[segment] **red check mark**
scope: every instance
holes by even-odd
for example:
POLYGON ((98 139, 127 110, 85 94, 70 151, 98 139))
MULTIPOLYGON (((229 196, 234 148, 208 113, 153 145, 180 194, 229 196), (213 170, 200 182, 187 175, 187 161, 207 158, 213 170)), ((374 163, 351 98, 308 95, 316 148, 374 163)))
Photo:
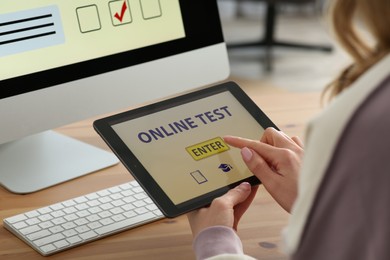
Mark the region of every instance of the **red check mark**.
POLYGON ((117 11, 117 13, 115 13, 114 17, 117 18, 121 23, 124 17, 124 15, 127 9, 127 5, 126 1, 124 1, 121 9, 121 13, 119 15, 117 11))

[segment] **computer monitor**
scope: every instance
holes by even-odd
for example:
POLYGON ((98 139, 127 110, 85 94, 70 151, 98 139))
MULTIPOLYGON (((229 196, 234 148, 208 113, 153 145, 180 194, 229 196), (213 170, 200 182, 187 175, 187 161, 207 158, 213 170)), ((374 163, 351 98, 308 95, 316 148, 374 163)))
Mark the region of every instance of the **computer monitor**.
POLYGON ((0 183, 8 190, 18 193, 29 193, 90 173, 118 162, 113 154, 47 130, 95 116, 138 105, 224 80, 229 76, 228 58, 221 28, 216 0, 82 0, 43 0, 25 1, 1 0, 0 6, 0 183))

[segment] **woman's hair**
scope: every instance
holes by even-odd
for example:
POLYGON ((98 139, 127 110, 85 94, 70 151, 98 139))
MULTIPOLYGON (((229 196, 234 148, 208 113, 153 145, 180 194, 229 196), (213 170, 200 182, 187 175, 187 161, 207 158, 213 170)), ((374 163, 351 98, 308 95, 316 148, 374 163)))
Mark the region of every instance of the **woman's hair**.
POLYGON ((327 87, 325 91, 331 98, 337 95, 349 86, 358 78, 372 66, 390 52, 390 0, 333 0, 333 4, 331 10, 331 18, 334 32, 337 39, 341 45, 353 58, 353 63, 348 67, 327 87), (357 26, 364 26, 372 36, 374 43, 370 45, 358 32, 357 26))

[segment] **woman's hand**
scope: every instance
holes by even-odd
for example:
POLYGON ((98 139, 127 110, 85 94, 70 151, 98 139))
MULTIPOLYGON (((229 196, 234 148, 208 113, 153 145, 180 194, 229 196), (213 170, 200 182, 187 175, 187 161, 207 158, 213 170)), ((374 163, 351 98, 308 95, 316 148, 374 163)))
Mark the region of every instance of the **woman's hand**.
MULTIPOLYGON (((268 127, 265 131, 260 141, 251 140, 242 138, 229 136, 224 138, 226 143, 232 146, 240 148, 242 156, 248 167, 261 181, 268 191, 274 198, 286 211, 290 212, 293 204, 297 196, 297 181, 303 155, 303 146, 300 140, 296 137, 290 138, 282 132, 276 130, 268 127)), ((213 200, 210 206, 202 209, 196 210, 187 214, 194 238, 201 231, 206 228, 214 226, 225 226, 230 227, 236 230, 239 222, 242 216, 246 211, 254 198, 258 187, 251 187, 249 183, 242 183, 222 196, 213 200)))
POLYGON ((224 138, 225 142, 234 147, 240 148, 243 159, 252 173, 260 179, 262 183, 271 195, 286 211, 290 212, 297 195, 298 189, 297 185, 299 173, 304 152, 302 142, 296 137, 290 138, 282 132, 272 128, 267 128, 264 133, 260 141, 251 140, 237 137, 228 136, 224 138))
POLYGON ((248 208, 255 196, 258 186, 253 187, 248 183, 245 182, 230 190, 224 195, 218 198, 214 199, 210 206, 196 210, 187 214, 191 229, 194 237, 201 231, 206 228, 213 226, 225 226, 230 227, 236 230, 239 222, 242 216, 248 208))

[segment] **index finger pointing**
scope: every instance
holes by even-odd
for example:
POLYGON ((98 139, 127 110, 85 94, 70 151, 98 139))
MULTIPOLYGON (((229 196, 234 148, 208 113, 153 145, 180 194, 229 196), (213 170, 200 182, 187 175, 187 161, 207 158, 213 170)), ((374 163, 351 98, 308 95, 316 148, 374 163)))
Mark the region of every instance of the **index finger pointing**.
POLYGON ((268 144, 262 143, 262 142, 244 138, 240 137, 229 136, 225 136, 224 139, 225 142, 230 145, 241 149, 245 147, 249 148, 253 150, 262 157, 266 160, 272 162, 275 158, 279 149, 268 144))
POLYGON ((225 142, 232 146, 236 147, 237 148, 242 148, 247 147, 251 144, 252 144, 257 141, 255 141, 250 139, 240 137, 232 136, 224 136, 223 138, 225 142))

